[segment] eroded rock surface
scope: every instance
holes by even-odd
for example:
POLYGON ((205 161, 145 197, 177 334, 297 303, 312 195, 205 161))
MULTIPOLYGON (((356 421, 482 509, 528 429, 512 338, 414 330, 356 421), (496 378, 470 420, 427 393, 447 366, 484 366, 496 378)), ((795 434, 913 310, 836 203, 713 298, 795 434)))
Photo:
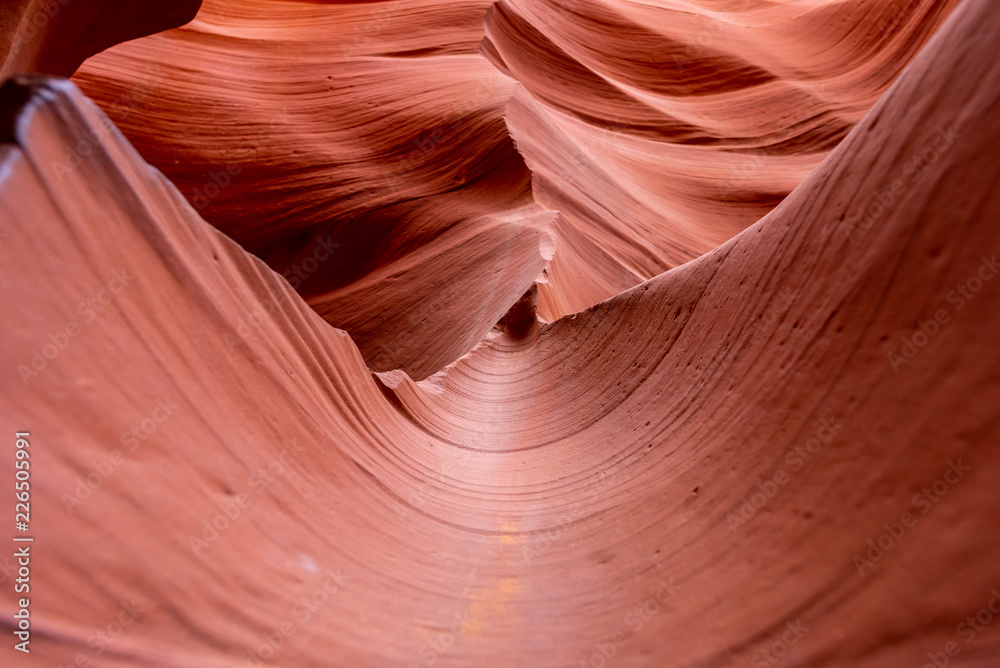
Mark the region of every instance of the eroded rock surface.
POLYGON ((119 46, 88 62, 74 78, 112 117, 150 163, 162 170, 205 218, 285 276, 327 321, 350 332, 374 370, 402 369, 421 379, 469 351, 541 274, 551 252, 550 222, 554 215, 533 203, 530 174, 509 136, 503 113, 515 84, 478 54, 488 1, 336 3, 293 3, 270 0, 209 0, 195 21, 184 28, 119 46))
POLYGON ((813 171, 880 97, 953 8, 958 0, 828 1, 781 4, 764 0, 665 1, 645 4, 632 1, 502 0, 489 9, 483 53, 522 84, 506 115, 518 148, 532 170, 536 202, 561 212, 555 228, 559 249, 540 286, 539 310, 548 320, 579 311, 711 250, 767 213, 813 171))
MULTIPOLYGON (((3 310, 0 432, 31 431, 36 580, 31 661, 0 644, 3 665, 212 666, 577 666, 920 666, 955 645, 951 665, 993 667, 1000 652, 1000 625, 974 619, 1000 591, 1000 507, 992 472, 1000 459, 997 245, 1000 114, 1000 19, 989 0, 966 0, 957 7, 886 93, 794 191, 758 222, 701 256, 582 311, 548 323, 531 319, 533 307, 544 308, 545 285, 522 281, 568 242, 548 224, 517 222, 518 234, 504 238, 513 211, 542 212, 525 188, 512 209, 484 207, 481 224, 455 224, 454 234, 485 235, 484 254, 509 250, 517 258, 506 298, 476 292, 482 311, 456 310, 444 343, 427 342, 426 359, 443 360, 486 327, 473 351, 422 380, 373 366, 350 332, 332 327, 284 278, 200 216, 183 191, 147 162, 73 83, 55 78, 19 78, 0 91, 4 141, 0 150, 0 306, 3 310), (82 141, 91 147, 71 169, 61 159, 82 141)), ((396 261, 432 277, 430 244, 416 244, 396 261)), ((548 114, 525 86, 508 109, 511 124, 518 109, 548 114)), ((477 264, 459 284, 464 300, 482 278, 477 264)), ((15 594, 5 583, 0 599, 9 629, 15 594)), ((13 444, 6 439, 0 469, 12 480, 13 444)), ((292 3, 320 13, 326 4, 292 3)))

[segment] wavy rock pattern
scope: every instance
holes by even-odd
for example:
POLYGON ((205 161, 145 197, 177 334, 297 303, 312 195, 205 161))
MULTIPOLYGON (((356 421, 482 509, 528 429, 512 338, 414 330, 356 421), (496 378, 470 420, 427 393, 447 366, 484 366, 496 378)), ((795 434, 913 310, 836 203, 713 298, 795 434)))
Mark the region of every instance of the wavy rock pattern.
POLYGON ((389 2, 309 5, 261 0, 252 3, 211 0, 191 26, 112 50, 88 64, 76 80, 109 112, 144 156, 171 178, 205 217, 287 277, 328 321, 351 332, 373 369, 402 369, 423 378, 464 353, 488 330, 511 301, 539 279, 539 314, 546 321, 581 310, 715 247, 763 215, 799 183, 872 105, 957 1, 902 0, 875 8, 868 2, 825 2, 793 10, 754 0, 723 3, 640 5, 629 3, 499 3, 489 11, 484 51, 500 69, 525 84, 506 119, 533 171, 535 201, 563 213, 557 218, 529 206, 528 178, 502 127, 503 104, 513 89, 473 54, 483 35, 482 18, 490 2, 389 2), (341 249, 320 271, 311 271, 318 238, 341 249), (161 91, 185 111, 181 116, 155 103, 161 91), (558 239, 559 252, 549 260, 550 236, 558 239), (222 89, 211 85, 219 76, 232 83, 222 89))
MULTIPOLYGON (((793 192, 757 223, 705 254, 590 308, 548 324, 532 317, 549 288, 510 292, 509 311, 472 352, 423 381, 396 370, 376 374, 351 334, 331 327, 289 283, 210 224, 70 82, 37 77, 8 82, 0 93, 4 140, 0 150, 0 308, 15 316, 0 332, 0 355, 11 376, 0 388, 0 432, 32 429, 35 561, 33 665, 170 666, 539 666, 912 666, 956 643, 955 665, 993 667, 1000 652, 999 625, 960 626, 991 601, 1000 580, 1000 507, 991 471, 1000 463, 1000 393, 996 264, 1000 125, 1000 17, 989 0, 964 0, 859 124, 793 192), (71 167, 61 157, 86 144, 71 167)), ((482 223, 483 245, 544 261, 553 251, 547 225, 522 220, 523 249, 503 225, 482 223)), ((497 221, 535 207, 526 189, 513 209, 481 209, 497 221)), ((525 86, 509 108, 549 114, 525 86)), ((2 665, 29 665, 6 643, 0 645, 2 665)), ((2 587, 3 624, 12 626, 13 592, 2 587)), ((14 448, 6 438, 0 466, 10 480, 14 448)), ((487 307, 457 320, 468 334, 487 307)), ((425 263, 417 243, 398 262, 425 263)))
POLYGON ((111 116, 151 164, 162 170, 204 217, 286 277, 331 324, 349 330, 374 370, 401 368, 422 379, 468 351, 533 284, 552 252, 548 224, 554 215, 533 204, 529 173, 508 136, 503 110, 514 84, 477 54, 488 2, 295 3, 270 0, 210 0, 193 23, 176 31, 125 44, 87 63, 75 79, 111 116))
POLYGON ((535 201, 562 214, 555 228, 558 251, 540 286, 540 311, 548 320, 579 311, 710 250, 759 219, 811 173, 873 105, 958 1, 896 0, 889 2, 826 0, 799 3, 741 0, 634 2, 627 0, 500 0, 489 12, 483 52, 523 85, 508 111, 508 124, 533 174, 535 201))

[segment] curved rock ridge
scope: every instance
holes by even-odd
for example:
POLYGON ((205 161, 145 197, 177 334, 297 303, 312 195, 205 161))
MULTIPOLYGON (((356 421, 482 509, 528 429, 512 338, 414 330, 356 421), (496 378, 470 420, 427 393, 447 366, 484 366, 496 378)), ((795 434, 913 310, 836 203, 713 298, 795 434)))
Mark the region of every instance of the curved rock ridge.
POLYGON ((116 44, 180 26, 194 18, 202 0, 177 0, 136 3, 125 0, 5 0, 0 6, 0 82, 17 73, 38 72, 70 77, 85 59, 116 44))
POLYGON ((356 4, 210 0, 189 27, 118 47, 89 62, 75 79, 109 113, 146 158, 171 178, 202 215, 285 276, 329 322, 350 332, 375 371, 401 368, 418 379, 428 376, 470 349, 537 278, 539 316, 547 321, 585 308, 711 249, 764 214, 807 175, 872 104, 955 3, 918 1, 876 8, 860 1, 794 8, 752 1, 725 4, 640 6, 629 3, 445 3, 396 1, 356 4), (503 71, 525 85, 503 114, 513 86, 474 54, 479 49, 503 71), (532 168, 536 206, 532 206, 532 178, 506 135, 508 126, 532 168))
POLYGON ((488 1, 439 2, 430 0, 363 3, 310 3, 269 0, 208 0, 191 25, 117 47, 87 62, 74 79, 109 115, 149 162, 164 172, 202 216, 285 276, 331 324, 349 330, 373 370, 402 369, 421 379, 468 351, 540 275, 551 253, 548 226, 554 215, 532 203, 530 176, 508 135, 503 109, 515 85, 478 54, 488 1))
MULTIPOLYGON (((46 581, 33 595, 34 659, 59 665, 226 666, 288 665, 457 666, 913 666, 958 647, 957 665, 991 667, 1000 653, 999 626, 964 622, 997 601, 1000 509, 992 473, 1000 458, 997 260, 1000 163, 993 148, 1000 139, 1000 19, 989 0, 966 0, 859 125, 796 190, 761 221, 705 255, 574 316, 546 324, 533 321, 530 290, 472 353, 423 382, 396 371, 373 375, 349 335, 326 324, 280 276, 205 222, 68 81, 24 78, 3 88, 0 101, 13 118, 0 151, 0 218, 4 313, 18 314, 0 333, 0 356, 22 379, 0 386, 5 434, 32 427, 36 552, 33 565, 46 581), (54 165, 62 146, 102 137, 68 174, 54 165), (129 624, 109 642, 101 635, 123 616, 129 624)), ((14 594, 5 586, 0 595, 8 627, 14 594)), ((5 642, 3 665, 20 660, 5 642)))
POLYGON ((487 15, 483 54, 523 85, 508 108, 507 121, 519 149, 532 171, 536 202, 561 212, 555 230, 557 251, 539 289, 539 312, 548 321, 586 308, 714 248, 764 215, 814 170, 875 103, 959 0, 820 0, 790 4, 765 0, 726 0, 635 2, 631 0, 500 0, 487 15))

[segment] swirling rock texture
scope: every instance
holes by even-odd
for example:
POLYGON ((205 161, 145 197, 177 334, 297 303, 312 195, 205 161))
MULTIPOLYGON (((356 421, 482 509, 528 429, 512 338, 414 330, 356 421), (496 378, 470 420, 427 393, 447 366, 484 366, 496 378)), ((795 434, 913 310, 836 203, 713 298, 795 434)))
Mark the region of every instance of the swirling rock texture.
POLYGON ((540 287, 540 314, 549 319, 579 311, 712 249, 764 215, 815 169, 879 98, 956 2, 825 2, 778 3, 767 0, 662 1, 649 4, 630 0, 501 0, 489 10, 484 51, 496 65, 523 84, 511 103, 507 119, 518 147, 533 172, 535 200, 562 213, 555 227, 559 249, 540 287))
POLYGON ((294 3, 271 0, 209 0, 196 21, 183 29, 121 46, 87 63, 76 79, 119 125, 146 158, 170 177, 204 217, 285 275, 327 321, 350 332, 373 370, 401 369, 423 379, 471 348, 537 278, 541 319, 548 320, 587 308, 718 245, 762 216, 808 174, 880 96, 956 2, 820 2, 792 8, 755 0, 650 6, 628 2, 458 2, 294 3), (524 86, 504 117, 514 84, 477 55, 478 49, 524 86), (505 121, 532 169, 531 177, 513 148, 505 121), (559 214, 558 219, 531 205, 532 199, 559 214), (333 261, 314 262, 336 244, 333 261))
POLYGON ((127 44, 87 63, 76 79, 112 116, 145 157, 167 175, 205 218, 282 273, 329 323, 349 330, 374 370, 404 369, 416 378, 427 377, 471 349, 533 284, 551 255, 550 213, 533 203, 529 173, 508 135, 503 110, 515 84, 478 55, 488 1, 454 2, 299 3, 268 0, 210 0, 192 24, 180 30, 127 44))
MULTIPOLYGON (((867 62, 868 75, 854 73, 858 107, 818 119, 790 96, 750 90, 726 100, 723 60, 712 63, 720 84, 689 96, 736 124, 731 108, 761 97, 763 130, 744 141, 773 148, 783 135, 811 145, 766 155, 790 195, 744 232, 747 198, 706 209, 702 236, 674 211, 709 199, 713 159, 724 174, 739 133, 700 111, 719 141, 691 145, 666 132, 668 99, 626 77, 608 50, 590 71, 628 94, 572 95, 562 88, 569 59, 584 64, 603 42, 579 33, 588 9, 608 19, 607 36, 665 10, 662 5, 562 5, 579 20, 538 19, 543 3, 501 3, 489 11, 483 53, 521 81, 504 116, 532 173, 516 160, 484 169, 483 184, 510 178, 508 201, 493 186, 456 188, 450 200, 421 190, 419 205, 455 215, 447 233, 485 236, 468 246, 417 236, 406 215, 393 235, 348 224, 373 251, 354 250, 350 262, 378 262, 385 293, 344 293, 341 309, 409 309, 391 281, 400 266, 419 276, 458 276, 448 323, 413 332, 412 369, 421 349, 437 363, 482 329, 493 299, 504 306, 471 352, 433 372, 377 368, 349 329, 332 327, 322 305, 330 292, 295 287, 225 234, 239 235, 239 202, 210 226, 188 193, 151 166, 72 82, 44 77, 17 77, 0 91, 0 266, 3 270, 3 477, 14 480, 13 432, 32 431, 32 657, 0 644, 4 665, 211 666, 995 666, 1000 655, 1000 531, 994 471, 1000 454, 997 245, 1000 114, 1000 17, 989 0, 964 0, 948 14, 934 3, 910 3, 924 18, 895 34, 902 47, 863 47, 879 30, 844 3, 753 3, 756 19, 741 21, 747 35, 777 24, 778 10, 867 27, 840 48, 867 62), (612 287, 593 248, 602 248, 609 266, 629 248, 653 248, 640 229, 655 230, 694 258, 579 312, 546 323, 535 308, 556 313, 612 287), (547 162, 623 106, 640 99, 658 110, 643 123, 611 127, 604 150, 635 160, 576 162, 557 176, 547 162), (689 190, 628 206, 651 167, 692 160, 699 145, 703 171, 689 170, 689 190), (473 302, 464 292, 499 272, 491 263, 507 250, 519 261, 473 302), (793 131, 770 113, 847 131, 793 131), (488 269, 452 266, 480 243, 488 269), (597 201, 621 205, 601 221, 593 217, 597 201), (609 222, 628 243, 604 248, 609 222), (535 257, 548 273, 521 283, 535 257), (890 85, 905 53, 924 46, 890 85), (605 116, 584 113, 606 95, 605 116)), ((219 193, 240 191, 273 215, 285 187, 289 212, 307 202, 310 177, 338 189, 350 166, 318 163, 297 183, 258 151, 219 193)), ((291 252, 291 216, 259 227, 259 254, 291 252)), ((202 112, 200 142, 227 149, 228 106, 202 112)), ((286 3, 305 33, 335 4, 286 3)), ((183 31, 120 48, 180 48, 200 41, 183 31)), ((159 87, 140 107, 176 116, 180 98, 159 87)), ((780 69, 755 65, 749 38, 726 66, 743 72, 780 69)), ((302 234, 324 240, 323 215, 302 211, 302 234)), ((329 145, 350 153, 352 135, 332 118, 329 145)), ((13 629, 17 598, 9 584, 2 589, 3 623, 13 629)), ((346 198, 315 186, 315 199, 336 212, 346 198)), ((178 162, 198 149, 177 127, 178 162)), ((163 137, 137 147, 166 160, 163 137)), ((203 75, 206 100, 228 87, 203 75)), ((383 174, 361 153, 356 174, 383 174)), ((793 44, 824 50, 799 28, 793 44)), ((217 26, 216 48, 229 53, 231 39, 217 26)), ((785 40, 771 35, 755 43, 778 51, 785 40)), ((319 150, 301 133, 295 151, 319 150)), ((415 113, 433 94, 409 100, 415 113)))

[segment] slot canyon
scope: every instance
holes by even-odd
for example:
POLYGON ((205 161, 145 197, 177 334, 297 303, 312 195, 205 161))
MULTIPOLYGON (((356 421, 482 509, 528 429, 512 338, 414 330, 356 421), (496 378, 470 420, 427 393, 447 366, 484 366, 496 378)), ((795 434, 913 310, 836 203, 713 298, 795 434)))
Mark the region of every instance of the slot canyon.
POLYGON ((376 668, 924 668, 1000 666, 1000 248, 1000 6, 989 0, 5 0, 0 7, 0 369, 2 667, 376 668))

